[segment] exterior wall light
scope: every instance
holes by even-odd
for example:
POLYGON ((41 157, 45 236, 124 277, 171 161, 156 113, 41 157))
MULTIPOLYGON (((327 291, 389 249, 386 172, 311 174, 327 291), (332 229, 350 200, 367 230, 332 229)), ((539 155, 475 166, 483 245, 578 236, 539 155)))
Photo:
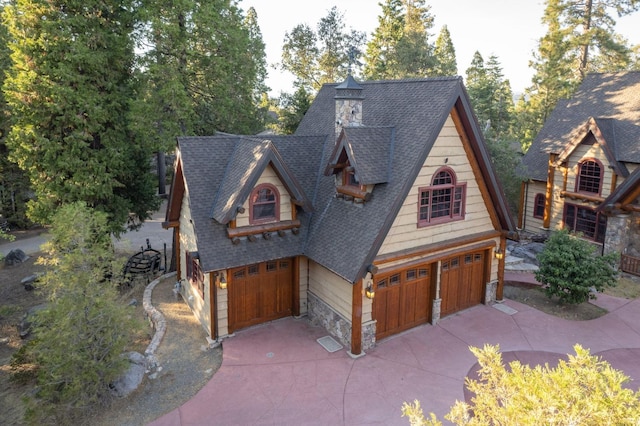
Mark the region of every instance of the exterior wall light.
POLYGON ((224 290, 225 289, 227 288, 227 281, 224 272, 219 272, 221 273, 216 273, 218 277, 218 284, 219 288, 224 290))
POLYGON ((365 294, 367 298, 372 299, 376 298, 375 297, 375 292, 371 284, 369 284, 366 288, 365 294))
POLYGON ((499 260, 503 259, 504 258, 504 254, 499 247, 495 252, 495 258, 499 260))

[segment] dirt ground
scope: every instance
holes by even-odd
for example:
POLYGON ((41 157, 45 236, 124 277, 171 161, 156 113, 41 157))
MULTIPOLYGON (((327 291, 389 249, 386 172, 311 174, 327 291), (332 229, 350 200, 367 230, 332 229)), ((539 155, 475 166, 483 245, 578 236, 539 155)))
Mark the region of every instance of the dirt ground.
MULTIPOLYGON (((167 280, 157 285, 152 294, 152 302, 164 315, 167 321, 167 332, 156 354, 163 369, 151 379, 147 376, 139 388, 127 398, 115 399, 104 406, 97 407, 83 419, 78 419, 78 425, 142 425, 179 406, 201 389, 222 364, 222 348, 205 349, 206 334, 183 300, 172 293, 173 281, 167 280)), ((0 262, 0 407, 0 425, 22 425, 24 413, 22 398, 33 392, 33 385, 15 383, 10 380, 12 372, 10 364, 12 355, 28 340, 19 337, 18 325, 28 309, 46 302, 44 295, 36 290, 27 291, 21 283, 22 279, 37 272, 44 272, 44 267, 35 263, 39 255, 33 255, 26 262, 13 266, 4 266, 4 262, 0 262)), ((143 293, 148 280, 142 279, 121 294, 122 303, 128 304, 135 298, 138 304, 130 307, 137 318, 146 318, 142 305, 143 293)), ((143 331, 128 349, 143 353, 151 339, 152 328, 143 331)))
MULTIPOLYGON (((587 320, 597 318, 607 313, 607 311, 589 302, 585 302, 577 305, 565 304, 559 303, 558 298, 549 298, 540 287, 536 287, 516 285, 505 285, 504 290, 504 297, 526 304, 546 313, 570 320, 587 320)), ((630 275, 626 275, 619 278, 617 287, 607 288, 604 293, 612 296, 633 299, 640 297, 640 277, 634 277, 630 275)))

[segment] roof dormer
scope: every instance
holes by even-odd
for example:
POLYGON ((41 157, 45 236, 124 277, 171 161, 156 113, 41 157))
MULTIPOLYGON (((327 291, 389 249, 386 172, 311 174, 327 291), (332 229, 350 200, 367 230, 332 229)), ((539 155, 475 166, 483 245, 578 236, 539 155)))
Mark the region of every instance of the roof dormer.
POLYGON ((389 179, 395 132, 393 127, 362 127, 346 127, 342 129, 333 152, 325 169, 325 175, 336 175, 336 196, 355 203, 361 204, 371 199, 374 185, 387 183, 389 179))

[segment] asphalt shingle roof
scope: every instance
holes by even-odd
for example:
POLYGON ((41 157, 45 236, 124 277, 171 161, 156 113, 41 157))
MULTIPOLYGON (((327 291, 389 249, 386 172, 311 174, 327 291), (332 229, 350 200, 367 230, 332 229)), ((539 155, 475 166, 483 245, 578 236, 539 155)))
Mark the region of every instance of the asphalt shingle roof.
POLYGON ((358 83, 361 88, 363 119, 362 127, 345 128, 346 143, 351 151, 359 179, 376 183, 372 199, 362 206, 335 198, 335 178, 323 174, 335 147, 335 106, 336 84, 327 84, 322 87, 293 136, 262 136, 250 142, 244 137, 226 135, 201 138, 179 138, 179 145, 184 174, 202 266, 205 272, 303 254, 353 283, 363 276, 367 267, 373 260, 452 108, 456 107, 465 115, 476 155, 487 175, 485 179, 491 188, 493 200, 505 230, 515 230, 494 173, 460 77, 358 83), (246 168, 260 167, 261 160, 271 148, 281 158, 289 173, 313 205, 313 210, 299 211, 297 216, 302 223, 298 236, 288 232, 284 236, 250 242, 244 239, 237 245, 232 244, 226 234, 226 226, 215 218, 224 219, 242 197, 243 185, 250 181, 255 172, 246 168))
POLYGON ((613 151, 616 161, 623 162, 640 163, 640 72, 625 72, 621 73, 596 73, 587 75, 572 98, 568 100, 560 100, 527 152, 523 157, 519 170, 524 177, 542 181, 546 180, 549 153, 560 153, 571 139, 572 132, 593 118, 605 128, 600 129, 613 151))

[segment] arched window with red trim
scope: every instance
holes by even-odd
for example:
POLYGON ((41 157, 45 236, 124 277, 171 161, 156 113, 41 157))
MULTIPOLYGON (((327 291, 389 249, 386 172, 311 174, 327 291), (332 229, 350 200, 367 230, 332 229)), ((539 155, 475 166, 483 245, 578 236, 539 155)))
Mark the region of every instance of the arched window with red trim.
POLYGON ((279 221, 280 214, 279 193, 275 186, 268 184, 260 184, 252 191, 249 202, 250 202, 250 224, 256 224, 279 221))
POLYGON ((424 226, 435 223, 441 223, 464 218, 465 211, 466 183, 458 183, 456 177, 455 173, 451 168, 445 167, 438 170, 434 175, 432 179, 431 186, 425 187, 419 189, 419 199, 418 226, 424 226))

